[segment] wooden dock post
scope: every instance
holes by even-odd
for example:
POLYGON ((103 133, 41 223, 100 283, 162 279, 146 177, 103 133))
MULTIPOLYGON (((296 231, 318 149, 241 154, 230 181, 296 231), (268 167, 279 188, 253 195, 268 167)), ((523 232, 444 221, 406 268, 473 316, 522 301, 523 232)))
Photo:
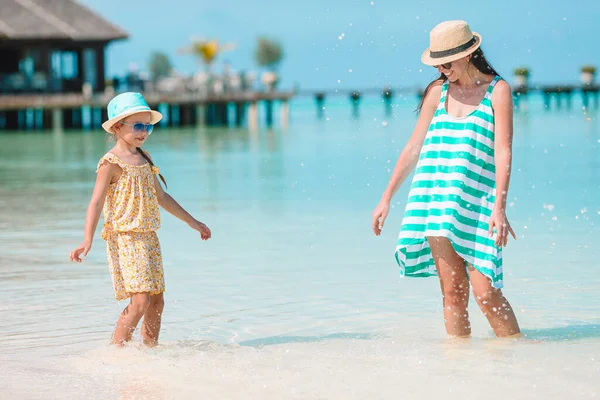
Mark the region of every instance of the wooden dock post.
POLYGON ((206 108, 206 124, 209 126, 213 126, 217 124, 217 108, 216 104, 212 103, 207 103, 206 108))
POLYGON ((64 125, 63 120, 63 110, 59 108, 54 108, 52 111, 52 128, 54 133, 61 133, 63 130, 64 125))
POLYGON ((82 129, 83 126, 82 121, 83 121, 82 114, 82 109, 81 107, 77 107, 72 110, 72 117, 73 119, 72 123, 72 127, 76 129, 82 129))
POLYGON ((229 104, 228 102, 224 102, 219 104, 219 115, 220 125, 223 126, 227 127, 229 124, 229 104))
POLYGON ((206 108, 204 104, 196 104, 195 108, 196 110, 196 128, 201 128, 206 126, 206 108))
POLYGON ((583 105, 586 109, 589 108, 589 100, 590 96, 594 96, 594 104, 596 109, 600 108, 599 107, 599 99, 600 85, 594 84, 591 84, 582 86, 582 97, 583 105))
POLYGON ((39 108, 35 108, 37 109, 34 109, 34 129, 37 130, 43 130, 43 109, 39 108))
POLYGON ((10 130, 19 130, 20 128, 19 123, 19 119, 20 111, 16 110, 10 110, 5 113, 6 128, 10 130))
POLYGON ((213 122, 209 122, 209 125, 216 126, 222 126, 227 124, 224 120, 223 105, 223 103, 211 103, 213 104, 209 104, 209 109, 211 109, 212 110, 211 115, 211 121, 213 122))
POLYGON ((235 119, 236 125, 237 127, 241 127, 243 125, 245 108, 245 103, 241 102, 236 102, 235 105, 235 119))
POLYGON ((50 130, 53 128, 52 121, 52 114, 53 110, 47 109, 43 109, 43 118, 42 116, 43 122, 42 129, 46 130, 50 130))
POLYGON ((565 90, 566 104, 568 110, 571 110, 572 106, 572 96, 573 88, 567 88, 569 89, 565 90))
POLYGON ((323 92, 319 92, 315 94, 315 98, 317 107, 317 116, 318 120, 323 118, 325 106, 324 107, 325 97, 325 93, 323 92))
POLYGON ((388 88, 384 89, 382 93, 385 111, 386 116, 390 116, 392 113, 392 104, 393 93, 392 89, 388 87, 388 88))
POLYGON ((248 114, 248 124, 250 129, 254 130, 258 128, 258 117, 257 102, 255 101, 251 101, 249 105, 248 114))
POLYGON ((550 93, 544 91, 544 106, 546 111, 548 111, 550 108, 550 104, 551 98, 550 93))
POLYGON ((90 106, 86 106, 81 108, 81 126, 83 130, 88 131, 93 128, 92 127, 93 123, 92 108, 90 106))
POLYGON ((102 118, 102 112, 100 108, 94 107, 93 107, 91 113, 92 111, 92 129, 98 129, 101 125, 103 121, 102 118))
POLYGON ((266 122, 266 126, 270 128, 273 124, 273 101, 269 99, 265 100, 266 112, 265 111, 266 122))
POLYGON ((358 108, 361 96, 359 91, 355 91, 350 94, 350 98, 352 103, 353 115, 353 117, 357 118, 359 114, 359 108, 358 108))
POLYGON ((170 126, 174 127, 178 127, 181 126, 181 105, 177 104, 173 104, 170 108, 170 126))
POLYGON ((186 127, 191 125, 192 123, 192 111, 191 107, 187 104, 181 104, 179 108, 180 110, 180 126, 184 126, 186 127))
POLYGON ((287 100, 282 100, 281 105, 280 114, 281 124, 282 128, 286 129, 288 127, 289 123, 289 104, 287 100))

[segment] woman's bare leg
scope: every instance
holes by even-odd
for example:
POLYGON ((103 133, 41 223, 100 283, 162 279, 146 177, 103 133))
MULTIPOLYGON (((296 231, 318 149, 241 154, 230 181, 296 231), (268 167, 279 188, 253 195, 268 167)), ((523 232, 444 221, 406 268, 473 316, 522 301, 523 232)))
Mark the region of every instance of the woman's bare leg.
POLYGON ((467 273, 465 260, 457 254, 448 239, 441 237, 427 237, 436 266, 441 285, 443 300, 445 326, 448 334, 457 337, 468 337, 471 333, 471 328, 468 315, 469 287, 469 281, 467 273))
POLYGON ((480 308, 486 317, 495 334, 499 337, 520 337, 520 329, 516 317, 512 308, 500 289, 497 289, 492 286, 489 278, 470 266, 469 271, 474 296, 480 308))

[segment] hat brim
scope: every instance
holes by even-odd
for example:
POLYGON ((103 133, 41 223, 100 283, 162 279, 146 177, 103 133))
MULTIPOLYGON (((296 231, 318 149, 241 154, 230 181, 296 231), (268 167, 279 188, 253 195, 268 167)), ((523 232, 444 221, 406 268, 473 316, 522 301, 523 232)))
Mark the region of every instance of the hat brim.
POLYGON ((423 53, 421 57, 421 61, 426 65, 432 66, 436 66, 457 60, 467 56, 477 50, 481 45, 482 40, 481 35, 473 31, 473 36, 475 37, 476 41, 472 46, 465 50, 459 53, 454 54, 446 57, 438 58, 432 58, 430 55, 430 48, 427 48, 423 53))
POLYGON ((155 124, 159 122, 163 117, 161 113, 157 111, 153 110, 138 110, 136 111, 126 112, 106 121, 102 124, 102 128, 109 134, 115 134, 113 127, 116 123, 131 115, 146 112, 150 112, 151 116, 150 124, 155 124))

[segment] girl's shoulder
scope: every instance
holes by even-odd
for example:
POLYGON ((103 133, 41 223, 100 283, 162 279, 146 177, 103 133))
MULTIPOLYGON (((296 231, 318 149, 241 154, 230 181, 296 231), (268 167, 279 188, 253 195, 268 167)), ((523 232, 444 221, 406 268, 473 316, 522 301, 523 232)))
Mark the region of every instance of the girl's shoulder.
POLYGON ((104 166, 106 166, 114 168, 124 169, 125 165, 125 163, 118 157, 114 154, 109 151, 103 156, 101 158, 98 163, 96 171, 96 174, 100 168, 104 166))

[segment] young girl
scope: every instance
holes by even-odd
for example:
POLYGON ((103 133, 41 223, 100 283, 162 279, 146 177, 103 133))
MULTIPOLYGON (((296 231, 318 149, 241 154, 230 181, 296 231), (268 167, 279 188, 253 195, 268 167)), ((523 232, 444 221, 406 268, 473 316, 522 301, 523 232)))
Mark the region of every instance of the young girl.
POLYGON ((158 174, 166 187, 166 182, 148 154, 140 148, 153 130, 153 126, 163 117, 160 113, 151 109, 140 93, 123 93, 112 99, 108 105, 109 120, 101 125, 116 141, 115 145, 98 163, 96 182, 86 216, 83 243, 70 253, 71 261, 82 262, 81 255, 87 256, 92 246, 93 236, 103 209, 105 222, 101 236, 107 243, 108 262, 117 301, 130 298, 130 303, 121 314, 112 338, 112 344, 122 345, 131 339, 132 334, 141 318, 144 317, 141 332, 144 344, 151 347, 157 345, 164 305, 163 294, 165 289, 160 246, 156 232, 160 226, 159 205, 200 233, 202 240, 208 240, 212 234, 207 226, 193 218, 164 190, 156 177, 158 174))
POLYGON ((472 32, 464 21, 447 21, 436 26, 430 33, 430 47, 422 54, 422 62, 437 69, 442 74, 428 85, 418 108, 420 115, 414 131, 399 158, 389 183, 372 217, 372 228, 376 236, 380 234, 387 216, 391 199, 402 183, 416 166, 396 249, 396 257, 402 276, 417 277, 439 275, 443 299, 445 325, 448 335, 463 337, 471 334, 467 310, 470 283, 477 302, 498 337, 518 336, 520 332, 514 312, 500 290, 503 286, 502 261, 502 247, 506 246, 509 233, 516 238, 505 214, 511 164, 512 128, 512 93, 509 86, 488 63, 481 49, 481 35, 472 32))

